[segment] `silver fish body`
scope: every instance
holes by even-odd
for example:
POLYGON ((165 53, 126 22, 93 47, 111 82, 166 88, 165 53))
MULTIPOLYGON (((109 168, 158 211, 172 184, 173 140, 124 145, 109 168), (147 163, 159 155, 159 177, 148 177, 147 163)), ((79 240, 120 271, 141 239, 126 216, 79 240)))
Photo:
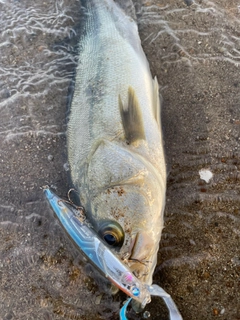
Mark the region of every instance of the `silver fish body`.
POLYGON ((166 179, 166 171, 160 120, 160 107, 157 80, 152 78, 147 60, 142 48, 136 23, 119 8, 113 0, 90 0, 85 2, 85 22, 82 37, 79 44, 80 52, 76 73, 75 88, 70 111, 67 133, 68 147, 68 156, 73 184, 79 192, 81 203, 85 208, 88 217, 99 234, 110 244, 117 249, 120 247, 119 256, 126 261, 135 275, 148 284, 152 284, 152 276, 157 260, 157 255, 163 224, 163 215, 165 203, 166 179))

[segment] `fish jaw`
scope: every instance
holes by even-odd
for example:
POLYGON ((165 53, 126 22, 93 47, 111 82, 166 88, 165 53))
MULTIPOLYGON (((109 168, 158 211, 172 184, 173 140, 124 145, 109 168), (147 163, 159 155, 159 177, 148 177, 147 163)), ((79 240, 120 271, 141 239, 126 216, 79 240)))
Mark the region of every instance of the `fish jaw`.
POLYGON ((128 261, 127 260, 128 265, 136 277, 140 279, 145 283, 151 286, 152 282, 152 278, 153 274, 157 261, 157 254, 159 246, 159 241, 161 237, 161 231, 158 227, 159 235, 154 234, 150 235, 146 230, 142 230, 136 234, 137 235, 133 238, 129 249, 130 249, 128 261))

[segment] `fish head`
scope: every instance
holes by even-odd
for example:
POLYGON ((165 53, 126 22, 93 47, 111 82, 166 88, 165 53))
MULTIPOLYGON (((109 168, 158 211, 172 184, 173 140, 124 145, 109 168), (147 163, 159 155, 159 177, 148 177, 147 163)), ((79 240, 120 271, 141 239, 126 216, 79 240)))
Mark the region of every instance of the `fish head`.
MULTIPOLYGON (((130 268, 133 273, 142 281, 151 284, 152 280, 152 275, 156 264, 160 238, 163 226, 163 214, 165 203, 165 176, 162 177, 158 170, 151 164, 151 159, 138 154, 134 151, 137 149, 130 150, 118 143, 106 141, 101 141, 97 146, 88 162, 87 176, 83 179, 85 185, 80 192, 82 196, 81 203, 88 203, 86 210, 94 228, 100 236, 118 255, 130 268)), ((145 154, 143 150, 140 154, 145 154)))
POLYGON ((161 211, 159 213, 159 201, 156 200, 151 206, 146 199, 146 193, 138 190, 132 185, 124 185, 120 186, 116 186, 110 189, 104 191, 98 196, 98 200, 93 199, 92 204, 94 204, 94 226, 99 235, 117 254, 129 267, 137 278, 146 283, 151 284, 153 272, 155 268, 157 260, 157 255, 163 224, 161 211))

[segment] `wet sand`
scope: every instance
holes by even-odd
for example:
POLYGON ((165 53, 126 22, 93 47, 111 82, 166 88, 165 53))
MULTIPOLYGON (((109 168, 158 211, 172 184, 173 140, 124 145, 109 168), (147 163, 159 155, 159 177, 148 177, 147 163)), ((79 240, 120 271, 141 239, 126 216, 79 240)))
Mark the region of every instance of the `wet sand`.
MULTIPOLYGON (((239 203, 240 162, 239 158, 240 126, 240 8, 237 0, 198 1, 187 7, 184 1, 151 1, 135 1, 138 5, 137 17, 143 46, 149 61, 153 75, 157 75, 164 102, 162 110, 166 156, 168 167, 167 203, 165 213, 165 223, 154 280, 172 295, 185 320, 240 319, 240 226, 239 203), (199 176, 200 169, 209 169, 214 177, 208 183, 199 176)), ((0 202, 0 319, 118 319, 118 311, 125 297, 122 293, 112 297, 108 294, 101 277, 86 263, 58 225, 43 196, 41 187, 47 184, 53 187, 60 196, 65 197, 69 187, 65 136, 68 93, 76 63, 75 46, 78 36, 79 6, 77 1, 36 2, 20 1, 0 2, 1 51, 0 102, 1 165, 0 172, 2 184, 0 202)), ((168 319, 166 310, 157 298, 145 309, 150 311, 152 319, 168 319)), ((141 319, 141 315, 130 314, 129 319, 141 319)))

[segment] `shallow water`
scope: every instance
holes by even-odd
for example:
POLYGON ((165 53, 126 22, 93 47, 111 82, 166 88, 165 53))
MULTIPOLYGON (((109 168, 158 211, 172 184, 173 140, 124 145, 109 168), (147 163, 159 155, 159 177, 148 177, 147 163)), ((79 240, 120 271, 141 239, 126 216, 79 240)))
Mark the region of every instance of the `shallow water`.
MULTIPOLYGON (((237 0, 196 1, 189 7, 181 0, 136 1, 140 36, 153 73, 157 75, 164 101, 162 113, 164 128, 166 154, 169 172, 165 224, 154 281, 162 286, 171 294, 185 319, 240 319, 240 217, 239 213, 240 193, 240 161, 239 157, 240 127, 240 6, 237 0), (201 174, 202 169, 208 169, 213 175, 209 182, 201 174)), ((1 163, 0 172, 2 184, 0 206, 0 275, 1 279, 0 298, 0 319, 118 319, 118 311, 125 295, 110 296, 104 292, 101 278, 97 276, 100 287, 96 286, 95 271, 86 264, 55 221, 51 211, 44 200, 41 187, 47 184, 52 186, 60 196, 65 196, 68 189, 65 125, 69 88, 76 63, 75 46, 79 33, 79 2, 74 0, 50 1, 0 1, 0 71, 0 109, 1 163)), ((156 298, 146 309, 150 311, 152 319, 167 319, 165 312, 156 298)), ((141 315, 137 316, 132 315, 132 319, 141 319, 141 315)))

